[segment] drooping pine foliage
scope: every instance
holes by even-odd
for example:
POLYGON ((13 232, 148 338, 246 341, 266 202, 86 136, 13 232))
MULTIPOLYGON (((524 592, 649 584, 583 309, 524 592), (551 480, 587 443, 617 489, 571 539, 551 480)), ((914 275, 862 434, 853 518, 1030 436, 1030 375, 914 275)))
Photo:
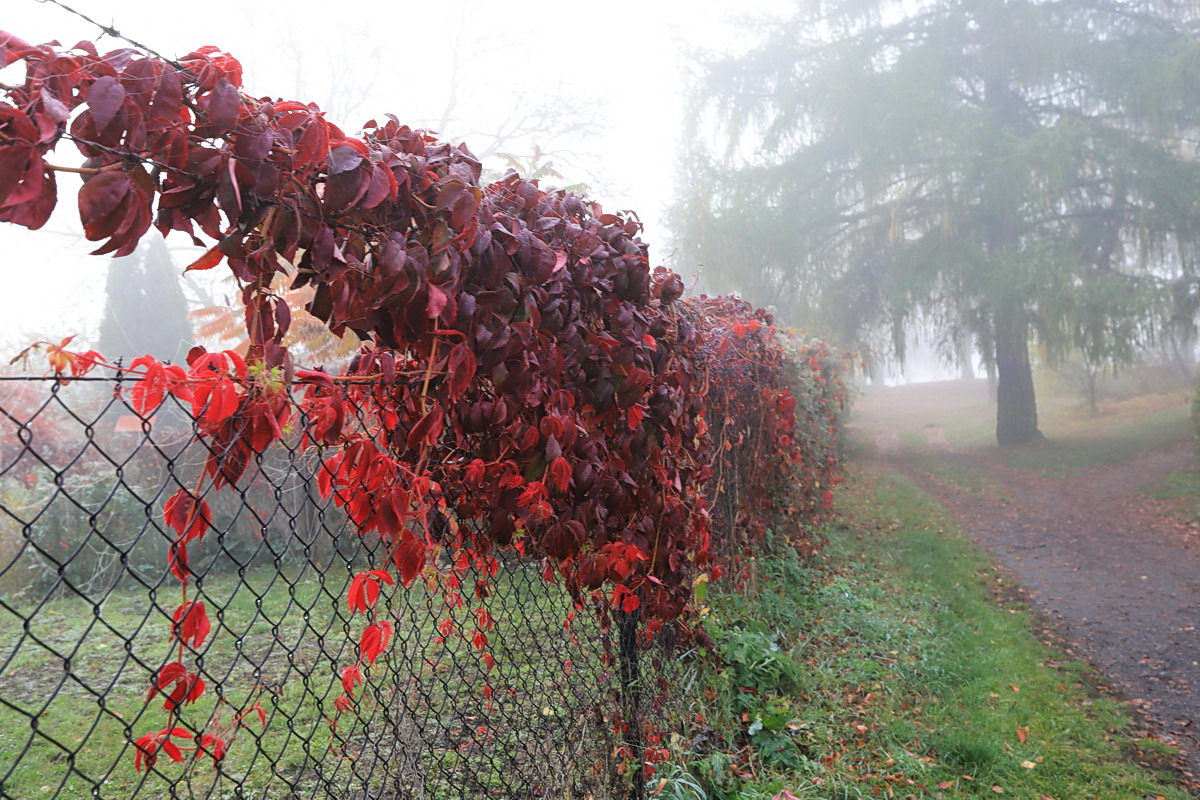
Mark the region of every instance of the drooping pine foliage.
POLYGON ((710 59, 695 88, 692 130, 700 131, 685 161, 686 193, 674 210, 679 249, 688 262, 702 261, 709 289, 742 291, 750 299, 844 338, 903 351, 903 329, 918 316, 935 325, 950 352, 969 357, 960 344, 973 341, 984 361, 1000 371, 1000 438, 1017 441, 1038 435, 1028 352, 1031 338, 1051 355, 1077 349, 1093 362, 1121 361, 1169 324, 1191 331, 1191 315, 1176 312, 1195 305, 1199 169, 1194 156, 1200 104, 1195 87, 1200 64, 1194 9, 1182 3, 1085 0, 942 0, 917 4, 836 0, 803 6, 792 18, 762 28, 756 45, 746 53, 710 59))

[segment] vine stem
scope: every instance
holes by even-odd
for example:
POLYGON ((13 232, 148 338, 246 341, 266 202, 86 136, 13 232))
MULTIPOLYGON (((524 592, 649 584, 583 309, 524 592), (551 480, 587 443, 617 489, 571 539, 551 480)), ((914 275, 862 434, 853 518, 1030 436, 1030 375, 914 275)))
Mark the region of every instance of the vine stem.
MULTIPOLYGON (((185 533, 196 520, 200 511, 201 493, 203 489, 205 478, 205 473, 202 469, 193 494, 193 507, 183 527, 185 533)), ((182 663, 185 655, 185 646, 183 640, 179 636, 179 622, 173 619, 171 625, 172 637, 178 639, 178 650, 177 661, 182 663)), ((181 606, 186 606, 188 602, 188 588, 189 580, 186 578, 181 581, 181 606)), ((179 710, 179 704, 168 711, 168 728, 174 728, 179 710)), ((185 618, 191 611, 185 608, 185 618)), ((185 568, 190 572, 190 565, 185 568)))
POLYGON ((77 167, 70 167, 62 166, 46 163, 45 165, 47 169, 56 172, 71 173, 85 175, 93 175, 100 174, 103 170, 99 168, 77 167))
MULTIPOLYGON (((435 358, 437 343, 437 336, 435 332, 430 348, 430 353, 425 372, 421 393, 421 409, 422 415, 428 413, 428 390, 434 371, 433 367, 435 358)), ((417 466, 413 473, 416 477, 422 474, 429 451, 429 443, 423 443, 417 466)))
POLYGON ((437 345, 437 335, 435 332, 430 348, 430 354, 428 359, 422 388, 421 401, 421 406, 422 414, 426 413, 428 408, 428 389, 432 377, 437 345))

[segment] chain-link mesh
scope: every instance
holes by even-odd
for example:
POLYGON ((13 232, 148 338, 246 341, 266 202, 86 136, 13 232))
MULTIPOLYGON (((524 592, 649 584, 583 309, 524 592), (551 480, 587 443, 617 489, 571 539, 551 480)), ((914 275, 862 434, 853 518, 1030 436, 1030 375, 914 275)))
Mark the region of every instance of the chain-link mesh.
POLYGON ((638 668, 637 652, 644 639, 635 618, 602 630, 590 609, 576 610, 561 586, 543 579, 540 564, 507 556, 485 596, 455 606, 436 587, 438 563, 408 588, 386 586, 382 603, 396 636, 381 660, 363 670, 367 687, 347 710, 334 708, 341 689, 338 668, 354 663, 362 619, 352 620, 346 597, 352 575, 383 563, 379 542, 359 535, 344 513, 316 489, 321 449, 299 450, 301 419, 280 444, 259 455, 235 488, 198 490, 210 505, 214 526, 202 543, 192 543, 190 600, 206 603, 212 634, 186 658, 209 689, 171 720, 160 696, 146 698, 154 674, 178 656, 169 632, 182 587, 166 566, 174 533, 163 521, 163 503, 181 488, 196 492, 209 446, 196 437, 190 412, 170 399, 149 420, 139 417, 123 397, 120 380, 46 381, 0 380, 0 796, 8 798, 297 798, 624 797, 642 792, 637 763, 647 716, 657 716, 671 656, 660 650, 638 668), (179 764, 161 757, 147 771, 134 771, 136 738, 169 725, 183 725, 193 737, 210 730, 234 730, 227 752, 218 762, 203 751, 179 764), (496 664, 489 671, 469 639, 479 607, 496 620, 488 645, 496 664), (255 702, 265 711, 265 725, 258 723, 255 702), (232 725, 241 715, 254 724, 232 725))

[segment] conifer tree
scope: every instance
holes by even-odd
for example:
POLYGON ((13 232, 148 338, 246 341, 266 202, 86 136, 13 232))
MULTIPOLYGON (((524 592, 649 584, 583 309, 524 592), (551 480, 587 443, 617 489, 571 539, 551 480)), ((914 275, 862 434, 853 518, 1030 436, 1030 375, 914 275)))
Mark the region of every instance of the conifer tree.
POLYGON ((193 341, 193 331, 188 316, 187 303, 180 284, 179 271, 161 238, 147 237, 139 249, 131 255, 113 259, 110 264, 106 285, 106 303, 100 331, 98 350, 110 359, 123 358, 126 364, 138 356, 149 354, 160 360, 182 363, 193 341))
POLYGON ((1126 360, 1178 316, 1179 298, 1195 297, 1200 166, 1195 159, 1200 115, 1200 49, 1192 7, 1175 1, 1141 0, 827 0, 799 3, 792 18, 757 28, 756 43, 746 52, 709 57, 695 82, 690 129, 697 132, 684 159, 682 196, 672 213, 680 258, 704 265, 704 281, 715 290, 739 290, 756 303, 774 304, 784 317, 858 341, 885 330, 901 356, 905 326, 918 316, 937 325, 947 352, 963 357, 962 341, 972 341, 998 376, 997 439, 1003 444, 1039 438, 1030 345, 1049 356, 1079 349, 1093 362, 1126 360))

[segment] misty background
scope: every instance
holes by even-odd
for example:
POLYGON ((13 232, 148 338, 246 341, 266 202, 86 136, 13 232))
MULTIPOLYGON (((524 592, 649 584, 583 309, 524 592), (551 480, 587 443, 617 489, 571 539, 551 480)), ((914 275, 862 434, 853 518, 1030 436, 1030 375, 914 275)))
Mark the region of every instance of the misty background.
MULTIPOLYGON (((508 169, 586 195, 612 210, 633 210, 643 223, 652 261, 679 271, 693 291, 734 292, 777 311, 781 320, 857 353, 875 384, 984 376, 996 385, 997 295, 988 282, 1053 288, 1021 322, 1035 364, 1074 373, 1084 385, 1142 358, 1173 360, 1186 373, 1194 360, 1194 302, 1189 192, 1113 176, 1152 139, 1181 163, 1194 163, 1196 116, 1171 93, 1195 74, 1194 36, 1181 48, 1113 18, 1191 30, 1190 5, 1173 1, 1128 3, 1108 19, 1100 4, 1071 0, 1044 2, 815 3, 756 0, 740 3, 620 0, 592 7, 537 0, 505 4, 465 0, 434 6, 401 3, 291 4, 286 11, 219 0, 177 15, 148 0, 10 0, 2 27, 31 42, 94 40, 102 50, 126 45, 61 6, 66 5, 169 57, 214 44, 243 62, 247 94, 315 102, 348 133, 385 114, 470 147, 494 179, 508 169), (1031 224, 1014 239, 1015 266, 989 252, 980 207, 1023 204, 1019 192, 1046 198, 1013 224, 1031 224), (1021 109, 1002 125, 990 119, 986 85, 1002 85, 1021 109), (1108 129, 1130 139, 1104 151, 1086 122, 1107 115, 1123 119, 1108 129), (1128 277, 1174 292, 1187 308, 1173 310, 1123 280, 1128 277), (990 169, 1033 177, 1005 200, 990 169), (1088 76, 1097 57, 1113 63, 1088 76), (1101 50, 1110 39, 1119 57, 1101 50)), ((187 329, 166 318, 184 306, 195 338, 234 346, 236 290, 218 274, 180 272, 199 251, 174 234, 163 248, 146 246, 123 266, 87 254, 73 202, 66 200, 41 232, 0 225, 8 286, 0 295, 0 347, 11 354, 33 340, 76 335, 112 355, 175 354, 187 329), (105 301, 113 270, 146 276, 142 300, 105 301), (144 312, 126 319, 121 304, 144 312)), ((63 198, 71 197, 78 179, 63 175, 63 198)), ((65 145, 55 157, 69 164, 72 148, 65 145)), ((325 340, 314 346, 324 356, 336 349, 325 340)), ((18 64, 0 76, 19 83, 18 64)), ((1125 172, 1150 175, 1140 163, 1125 172)))
MULTIPOLYGON (((352 133, 369 119, 394 113, 402 123, 434 130, 443 138, 465 142, 497 177, 510 167, 552 185, 583 191, 609 209, 634 209, 644 224, 654 263, 670 261, 665 217, 672 197, 683 122, 684 87, 692 50, 733 47, 745 34, 727 19, 729 6, 718 2, 637 2, 622 0, 591 7, 544 0, 503 4, 476 0, 457 0, 443 4, 362 2, 351 5, 294 3, 286 7, 221 0, 178 10, 150 0, 77 0, 67 5, 172 58, 209 43, 237 57, 245 66, 246 93, 317 103, 332 121, 352 133)), ((73 197, 79 179, 63 175, 63 199, 46 229, 35 231, 0 225, 7 286, 0 294, 0 342, 7 357, 33 339, 75 335, 94 343, 100 332, 110 258, 87 256, 92 247, 82 239, 73 197)), ((127 45, 52 3, 10 0, 0 27, 32 42, 93 40, 102 51, 127 45)), ((180 282, 190 309, 228 302, 236 293, 231 285, 194 272, 180 282)), ((184 238, 167 240, 179 272, 199 252, 184 238)), ((768 14, 788 4, 754 0, 739 5, 738 15, 768 14)), ((74 148, 65 144, 55 158, 67 164, 74 148)), ((698 270, 681 268, 690 281, 698 270)), ((15 70, 3 77, 19 81, 15 70)))

